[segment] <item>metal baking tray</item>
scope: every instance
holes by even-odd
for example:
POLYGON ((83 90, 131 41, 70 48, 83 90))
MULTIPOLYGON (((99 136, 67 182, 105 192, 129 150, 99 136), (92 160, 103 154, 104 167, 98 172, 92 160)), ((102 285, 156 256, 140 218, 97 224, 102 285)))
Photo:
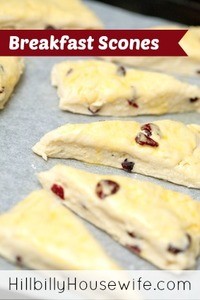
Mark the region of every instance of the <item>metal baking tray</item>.
MULTIPOLYGON (((66 123, 85 123, 99 120, 114 119, 109 117, 87 116, 74 114, 61 111, 58 107, 58 99, 55 88, 52 87, 50 81, 50 73, 54 64, 66 59, 76 59, 74 58, 43 57, 33 58, 31 57, 26 59, 26 69, 22 79, 4 110, 0 112, 0 211, 1 213, 10 208, 25 197, 32 191, 41 188, 35 175, 38 172, 49 169, 58 163, 62 163, 89 171, 98 173, 109 174, 116 174, 153 182, 170 189, 188 194, 194 198, 200 201, 200 191, 196 189, 189 189, 160 180, 135 174, 128 174, 123 171, 107 167, 91 165, 72 160, 68 160, 50 159, 46 162, 32 152, 31 148, 44 134, 57 127, 66 123)), ((97 2, 89 1, 85 1, 88 6, 102 19, 106 27, 114 29, 127 28, 144 28, 146 27, 167 24, 165 20, 140 15, 97 2)), ((125 269, 156 269, 152 265, 133 254, 115 242, 107 235, 90 224, 85 222, 86 225, 93 234, 100 242, 106 250, 108 254, 120 264, 125 269)), ((149 122, 160 119, 170 119, 177 120, 187 123, 195 123, 200 124, 200 114, 196 113, 186 113, 161 116, 146 116, 123 118, 123 120, 136 120, 142 122, 149 122)), ((17 269, 14 265, 10 264, 3 259, 0 259, 0 269, 17 269)), ((182 78, 189 82, 199 84, 200 79, 182 78)), ((200 270, 200 263, 198 267, 200 270)))

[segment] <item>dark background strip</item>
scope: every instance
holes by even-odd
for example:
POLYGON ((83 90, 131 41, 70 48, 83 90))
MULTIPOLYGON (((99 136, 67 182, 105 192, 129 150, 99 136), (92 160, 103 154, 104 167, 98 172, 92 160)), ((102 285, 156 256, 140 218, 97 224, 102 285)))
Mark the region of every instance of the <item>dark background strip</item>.
POLYGON ((189 25, 200 25, 200 0, 95 0, 106 3, 126 9, 130 11, 136 12, 147 15, 154 16, 167 19, 173 21, 183 23, 189 25))

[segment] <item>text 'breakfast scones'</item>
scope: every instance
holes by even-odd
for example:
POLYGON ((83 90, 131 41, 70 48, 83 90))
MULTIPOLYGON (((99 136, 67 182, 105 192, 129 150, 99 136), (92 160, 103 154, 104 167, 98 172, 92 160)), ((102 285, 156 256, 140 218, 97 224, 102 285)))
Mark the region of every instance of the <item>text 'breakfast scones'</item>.
POLYGON ((200 110, 200 91, 199 87, 182 82, 170 76, 162 74, 129 69, 107 62, 91 60, 83 61, 68 61, 60 63, 54 66, 52 73, 52 84, 58 87, 58 95, 60 99, 60 108, 71 112, 92 115, 129 116, 151 114, 160 114, 180 112, 200 110))
POLYGON ((101 28, 102 24, 98 18, 94 15, 92 11, 88 8, 79 0, 12 0, 0 0, 0 28, 19 29, 23 28, 28 29, 57 29, 84 28, 88 29, 93 28, 101 28))
POLYGON ((6 103, 9 99, 24 70, 24 62, 22 58, 16 57, 0 57, 0 109, 3 109, 6 103))
POLYGON ((170 120, 163 120, 161 121, 156 121, 152 123, 142 124, 132 121, 103 121, 86 124, 69 124, 58 128, 48 133, 33 147, 33 151, 45 159, 49 157, 60 158, 72 158, 91 163, 106 165, 118 168, 122 168, 126 171, 139 173, 167 180, 172 182, 190 187, 200 188, 200 125, 186 125, 182 123, 170 120))
MULTIPOLYGON (((185 51, 189 57, 133 57, 135 56, 129 57, 106 57, 105 59, 114 61, 129 65, 135 67, 141 67, 141 68, 154 70, 166 72, 176 74, 192 76, 200 76, 200 26, 198 27, 189 27, 189 30, 183 38, 181 39, 180 44, 185 51)), ((157 28, 150 28, 153 29, 184 29, 184 28, 172 26, 165 26, 157 28)))
POLYGON ((58 165, 48 171, 38 174, 38 177, 44 189, 51 191, 59 197, 62 203, 87 220, 108 233, 119 242, 135 253, 148 260, 160 268, 169 269, 185 269, 193 267, 199 254, 200 238, 200 204, 196 201, 192 200, 189 196, 165 189, 157 185, 124 177, 107 175, 100 175, 89 173, 62 165, 58 165), (153 198, 148 196, 153 194, 153 198))
POLYGON ((43 190, 32 192, 25 200, 15 206, 14 208, 0 216, 0 255, 21 266, 25 266, 36 269, 69 269, 98 270, 117 269, 117 266, 109 259, 104 251, 95 239, 91 235, 78 218, 71 212, 60 204, 51 193, 43 190))

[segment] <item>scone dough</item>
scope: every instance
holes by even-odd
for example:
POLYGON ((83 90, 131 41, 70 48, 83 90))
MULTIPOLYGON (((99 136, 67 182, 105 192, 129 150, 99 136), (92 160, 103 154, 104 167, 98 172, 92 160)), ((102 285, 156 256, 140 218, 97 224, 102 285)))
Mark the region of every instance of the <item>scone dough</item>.
MULTIPOLYGON (((188 57, 133 57, 135 56, 129 57, 105 57, 106 60, 113 61, 134 67, 136 67, 153 70, 175 74, 190 76, 200 77, 200 26, 194 27, 189 27, 189 30, 180 42, 181 47, 183 48, 188 55, 188 57)), ((172 26, 162 26, 164 27, 154 28, 155 29, 182 29, 184 28, 172 26)))
POLYGON ((22 58, 16 57, 0 57, 0 109, 3 109, 5 104, 9 99, 24 70, 24 62, 22 58))
POLYGON ((93 28, 102 28, 102 24, 98 18, 85 5, 79 0, 11 0, 1 0, 0 19, 0 28, 33 29, 69 29, 84 28, 88 29, 93 28))
POLYGON ((151 123, 143 124, 132 121, 104 121, 86 124, 68 124, 61 127, 48 133, 33 147, 33 151, 45 159, 49 157, 60 158, 72 158, 90 163, 106 165, 118 168, 122 168, 127 171, 139 173, 170 181, 178 184, 196 188, 200 188, 200 125, 186 125, 180 122, 169 120, 162 120, 151 123))
MULTIPOLYGON (((12 209, 6 213, 0 216, 0 255, 12 262, 34 269, 44 269, 56 270, 60 269, 101 270, 117 269, 116 265, 110 260, 96 240, 95 240, 77 217, 71 212, 60 204, 51 193, 43 190, 33 192, 24 200, 18 204, 12 209)), ((54 186, 54 191, 59 191, 59 187, 54 186)))
POLYGON ((54 184, 59 185, 63 192, 62 203, 81 216, 106 232, 123 245, 137 254, 163 269, 186 269, 194 267, 198 255, 200 250, 200 202, 192 200, 189 196, 165 189, 160 186, 147 182, 140 181, 118 176, 92 174, 62 165, 58 165, 48 171, 43 172, 38 175, 39 180, 44 188, 49 191, 56 193, 53 189, 54 184))
POLYGON ((129 69, 107 62, 95 60, 85 60, 81 61, 66 61, 55 65, 52 71, 52 84, 58 88, 58 95, 60 99, 60 109, 67 110, 72 112, 90 115, 129 116, 152 114, 159 114, 182 112, 200 110, 200 88, 180 81, 170 76, 162 74, 129 69))

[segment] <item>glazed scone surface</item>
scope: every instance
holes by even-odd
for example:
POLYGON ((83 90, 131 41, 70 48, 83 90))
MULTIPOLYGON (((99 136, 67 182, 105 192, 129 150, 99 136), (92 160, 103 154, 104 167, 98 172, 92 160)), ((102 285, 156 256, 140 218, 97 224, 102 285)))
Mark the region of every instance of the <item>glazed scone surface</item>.
POLYGON ((1 0, 0 19, 0 28, 35 29, 43 29, 47 28, 51 29, 56 29, 91 28, 101 28, 102 24, 96 16, 79 0, 11 0, 7 1, 5 0, 1 0))
POLYGON ((141 71, 132 69, 127 69, 121 66, 118 66, 112 63, 95 60, 83 60, 81 61, 65 61, 54 66, 51 77, 53 86, 57 87, 60 103, 59 105, 62 110, 67 110, 76 113, 91 115, 129 116, 151 114, 160 114, 200 110, 200 88, 180 81, 171 76, 157 73, 141 71))
POLYGON ((49 157, 60 158, 72 158, 90 163, 106 165, 118 168, 122 168, 127 171, 139 173, 159 178, 190 187, 200 188, 200 125, 186 125, 180 122, 169 120, 162 120, 151 123, 143 124, 132 121, 104 121, 85 124, 68 124, 63 126, 48 133, 33 147, 33 151, 45 159, 49 157))
POLYGON ((56 270, 61 269, 99 270, 117 269, 116 265, 112 262, 98 243, 91 235, 78 218, 71 212, 60 204, 53 195, 46 191, 42 190, 31 193, 28 197, 6 213, 0 216, 0 255, 12 262, 35 269, 47 269, 56 270))
POLYGON ((6 103, 9 99, 24 70, 24 62, 22 58, 16 57, 0 57, 0 109, 3 109, 6 103))
POLYGON ((164 189, 160 186, 150 183, 119 176, 94 174, 83 171, 62 165, 57 165, 48 171, 39 173, 38 177, 44 189, 51 191, 59 197, 64 204, 82 217, 94 224, 108 233, 119 242, 135 253, 148 260, 157 266, 164 269, 185 269, 193 267, 196 262, 196 258, 199 254, 200 236, 200 206, 198 202, 193 200, 189 196, 164 189), (56 183, 63 192, 62 197, 52 188, 56 183))

